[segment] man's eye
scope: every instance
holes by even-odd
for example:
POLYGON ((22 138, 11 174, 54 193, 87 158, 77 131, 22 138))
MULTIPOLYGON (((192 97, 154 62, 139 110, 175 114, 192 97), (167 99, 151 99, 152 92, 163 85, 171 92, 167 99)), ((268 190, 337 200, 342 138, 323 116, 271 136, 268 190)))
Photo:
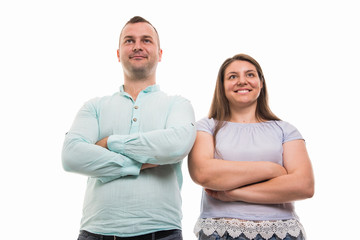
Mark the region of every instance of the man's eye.
POLYGON ((147 43, 151 43, 151 40, 147 39, 145 39, 144 42, 147 43))
POLYGON ((124 43, 133 43, 134 41, 130 39, 128 39, 124 41, 126 42, 124 43))

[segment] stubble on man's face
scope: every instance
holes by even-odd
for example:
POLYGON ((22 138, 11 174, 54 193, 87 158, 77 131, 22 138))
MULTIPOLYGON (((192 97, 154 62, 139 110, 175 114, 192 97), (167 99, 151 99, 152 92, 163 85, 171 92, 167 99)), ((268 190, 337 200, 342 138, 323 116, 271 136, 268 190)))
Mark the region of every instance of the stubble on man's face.
POLYGON ((119 59, 122 64, 125 75, 133 79, 137 80, 144 79, 151 75, 155 73, 157 65, 161 58, 161 50, 159 49, 157 35, 155 31, 152 26, 146 23, 136 23, 125 26, 123 30, 120 38, 119 53, 119 59))

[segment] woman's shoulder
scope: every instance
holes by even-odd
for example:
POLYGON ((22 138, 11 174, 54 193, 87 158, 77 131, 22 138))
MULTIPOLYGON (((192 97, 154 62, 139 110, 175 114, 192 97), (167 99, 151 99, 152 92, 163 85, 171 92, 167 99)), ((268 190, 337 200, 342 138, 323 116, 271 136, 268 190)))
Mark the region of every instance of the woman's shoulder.
POLYGON ((303 139, 302 135, 301 134, 295 126, 290 123, 286 121, 280 120, 275 120, 273 121, 269 121, 273 124, 277 124, 275 125, 281 130, 283 137, 283 142, 285 142, 298 139, 303 139))
POLYGON ((208 132, 212 134, 216 124, 213 118, 204 117, 196 122, 196 127, 197 131, 203 131, 208 132))
POLYGON ((287 131, 291 130, 296 129, 296 127, 290 123, 286 121, 282 120, 272 120, 268 122, 277 126, 284 131, 287 131))
POLYGON ((195 123, 205 123, 214 124, 214 122, 215 122, 213 118, 205 117, 202 118, 195 123))

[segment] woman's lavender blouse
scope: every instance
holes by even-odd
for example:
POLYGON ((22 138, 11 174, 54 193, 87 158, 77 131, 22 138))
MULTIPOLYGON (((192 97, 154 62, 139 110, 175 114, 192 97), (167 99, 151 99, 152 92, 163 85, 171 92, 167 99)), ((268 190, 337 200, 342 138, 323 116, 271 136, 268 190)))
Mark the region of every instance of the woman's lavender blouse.
MULTIPOLYGON (((284 121, 269 121, 265 122, 245 124, 241 123, 227 122, 219 131, 216 137, 216 146, 217 152, 213 154, 215 158, 233 161, 271 161, 283 165, 282 155, 283 151, 282 145, 286 142, 294 140, 303 139, 298 130, 290 124, 284 121)), ((275 204, 254 204, 242 202, 224 202, 215 199, 209 196, 203 191, 202 196, 201 211, 200 218, 236 218, 246 220, 275 220, 296 219, 298 218, 295 212, 293 203, 275 204)), ((196 123, 197 131, 203 131, 213 135, 215 124, 213 119, 204 118, 196 123)))

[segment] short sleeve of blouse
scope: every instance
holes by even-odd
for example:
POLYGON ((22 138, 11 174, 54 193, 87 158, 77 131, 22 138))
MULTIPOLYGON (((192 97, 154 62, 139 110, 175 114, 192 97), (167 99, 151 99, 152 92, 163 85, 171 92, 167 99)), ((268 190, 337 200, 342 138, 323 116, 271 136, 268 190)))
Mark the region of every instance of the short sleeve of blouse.
POLYGON ((202 131, 210 133, 212 135, 213 135, 215 124, 214 120, 212 119, 207 118, 203 118, 195 123, 195 124, 197 131, 202 131))
POLYGON ((291 124, 287 122, 283 121, 277 121, 277 123, 282 130, 283 134, 283 138, 282 141, 283 143, 294 140, 304 140, 304 139, 301 134, 296 127, 295 127, 291 124))

